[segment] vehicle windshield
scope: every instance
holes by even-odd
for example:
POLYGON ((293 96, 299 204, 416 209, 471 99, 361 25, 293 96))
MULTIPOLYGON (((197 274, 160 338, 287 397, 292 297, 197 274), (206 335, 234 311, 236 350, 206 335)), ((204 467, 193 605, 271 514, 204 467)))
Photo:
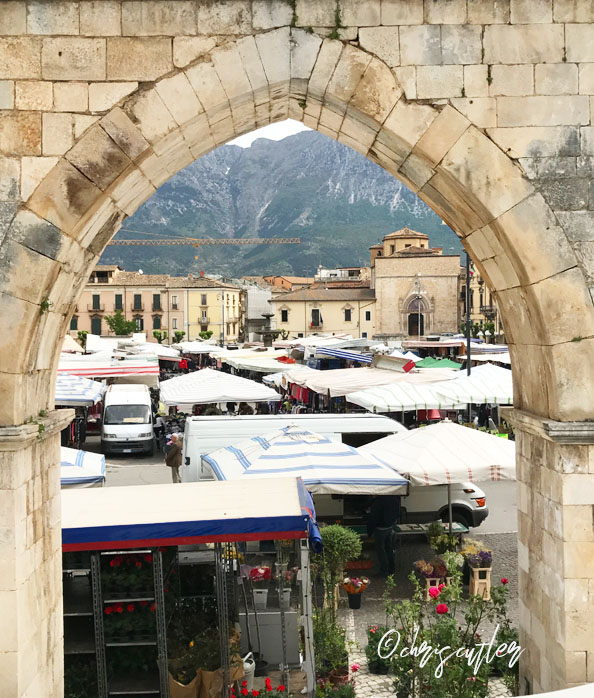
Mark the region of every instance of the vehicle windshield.
POLYGON ((145 405, 112 405, 105 408, 104 424, 109 425, 136 424, 146 424, 151 423, 151 415, 149 407, 145 405))

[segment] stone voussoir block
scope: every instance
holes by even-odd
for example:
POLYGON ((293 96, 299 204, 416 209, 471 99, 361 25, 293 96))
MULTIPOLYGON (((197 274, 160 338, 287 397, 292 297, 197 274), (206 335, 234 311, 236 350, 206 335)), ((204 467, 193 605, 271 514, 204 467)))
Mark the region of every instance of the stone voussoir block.
POLYGON ((100 189, 104 190, 132 163, 128 157, 109 136, 105 130, 97 124, 90 128, 66 155, 67 159, 92 182, 97 185, 100 189))

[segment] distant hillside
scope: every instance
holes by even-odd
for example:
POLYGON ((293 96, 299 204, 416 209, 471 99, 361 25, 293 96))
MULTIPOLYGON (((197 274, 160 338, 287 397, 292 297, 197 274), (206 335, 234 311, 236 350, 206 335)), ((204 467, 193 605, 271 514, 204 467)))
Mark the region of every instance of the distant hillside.
POLYGON ((136 230, 159 234, 200 237, 301 237, 301 245, 262 245, 255 247, 150 247, 108 248, 100 261, 130 269, 142 268, 146 273, 184 274, 201 270, 231 276, 249 274, 288 273, 296 275, 312 275, 318 266, 350 266, 369 263, 369 246, 381 240, 382 236, 406 225, 429 235, 431 245, 444 247, 444 253, 460 252, 462 248, 457 237, 422 201, 384 170, 353 150, 314 131, 305 131, 278 141, 258 139, 247 150, 236 146, 224 146, 199 159, 169 180, 125 224, 117 237, 153 237, 126 231, 136 230))

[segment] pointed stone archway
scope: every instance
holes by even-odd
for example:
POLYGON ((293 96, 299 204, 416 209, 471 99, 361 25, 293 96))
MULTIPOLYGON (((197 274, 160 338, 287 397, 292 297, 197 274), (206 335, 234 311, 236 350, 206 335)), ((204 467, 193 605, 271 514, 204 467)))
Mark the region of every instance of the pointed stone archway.
POLYGON ((60 693, 59 525, 55 434, 41 446, 32 440, 31 418, 52 428, 38 430, 41 437, 58 427, 52 407, 58 349, 79 295, 104 246, 124 222, 166 180, 195 159, 245 132, 291 117, 355 149, 397 177, 429 204, 457 233, 496 296, 503 316, 513 361, 518 450, 521 641, 525 649, 523 672, 533 690, 559 688, 594 678, 586 670, 594 664, 593 609, 583 602, 583 588, 594 575, 585 559, 594 559, 592 508, 594 498, 593 433, 587 422, 594 410, 594 313, 587 281, 590 271, 578 257, 558 216, 519 165, 479 127, 447 101, 409 100, 393 69, 360 47, 288 26, 226 42, 185 66, 141 85, 82 132, 46 175, 35 180, 26 199, 18 201, 2 244, 1 316, 11 331, 0 343, 2 402, 0 408, 3 472, 11 473, 0 491, 10 503, 7 530, 14 531, 6 567, 13 579, 2 588, 2 609, 13 608, 16 635, 8 654, 17 668, 9 695, 24 695, 30 682, 17 669, 26 651, 34 651, 37 663, 34 677, 52 696, 60 693), (22 541, 14 533, 28 516, 27 504, 17 503, 15 493, 39 486, 38 531, 22 541), (31 563, 48 590, 32 619, 29 604, 42 592, 23 566, 32 544, 52 544, 31 563), (41 630, 28 644, 21 638, 29 620, 41 630), (536 575, 541 580, 537 592, 530 580, 536 575))

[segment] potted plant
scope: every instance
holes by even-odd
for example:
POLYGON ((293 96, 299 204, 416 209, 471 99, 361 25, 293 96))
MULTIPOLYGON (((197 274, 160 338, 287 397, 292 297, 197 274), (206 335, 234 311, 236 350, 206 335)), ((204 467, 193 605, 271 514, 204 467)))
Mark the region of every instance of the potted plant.
POLYGON ((342 585, 344 590, 347 592, 348 596, 349 608, 354 609, 359 609, 361 605, 361 600, 362 594, 370 584, 368 577, 344 577, 342 585))
POLYGON ((440 555, 448 551, 455 551, 459 542, 459 535, 455 534, 450 535, 449 533, 444 530, 443 522, 439 521, 433 521, 428 526, 426 535, 430 547, 439 555, 440 555))
POLYGON ((440 558, 446 570, 445 580, 446 584, 451 584, 454 576, 460 574, 464 563, 464 557, 459 553, 453 551, 443 552, 440 558))
POLYGON ((336 524, 320 528, 323 545, 323 555, 316 556, 316 561, 321 574, 324 585, 325 605, 331 609, 333 621, 335 619, 338 600, 338 585, 344 576, 344 569, 347 561, 357 559, 361 553, 362 545, 358 534, 350 529, 336 524))
POLYGON ((432 562, 428 562, 423 559, 414 562, 413 567, 420 577, 424 579, 425 583, 425 599, 429 601, 430 595, 431 588, 437 588, 442 582, 442 580, 445 576, 445 567, 443 562, 436 560, 432 562))
POLYGON ((365 650, 369 672, 373 674, 387 674, 391 666, 391 661, 381 658, 378 652, 379 645, 382 638, 389 628, 385 626, 376 625, 372 625, 367 628, 367 645, 365 650))
POLYGON ((266 609, 268 593, 268 588, 271 577, 271 570, 269 566, 252 567, 249 573, 250 580, 253 586, 254 603, 254 607, 259 610, 266 609))
POLYGON ((483 545, 482 542, 474 539, 466 539, 461 552, 469 568, 470 573, 469 588, 469 594, 473 596, 477 595, 490 602, 491 597, 491 577, 492 551, 483 545))
POLYGON ((318 674, 318 678, 325 679, 334 686, 348 681, 348 654, 346 644, 346 631, 326 612, 322 611, 314 614, 313 621, 315 661, 318 674))

